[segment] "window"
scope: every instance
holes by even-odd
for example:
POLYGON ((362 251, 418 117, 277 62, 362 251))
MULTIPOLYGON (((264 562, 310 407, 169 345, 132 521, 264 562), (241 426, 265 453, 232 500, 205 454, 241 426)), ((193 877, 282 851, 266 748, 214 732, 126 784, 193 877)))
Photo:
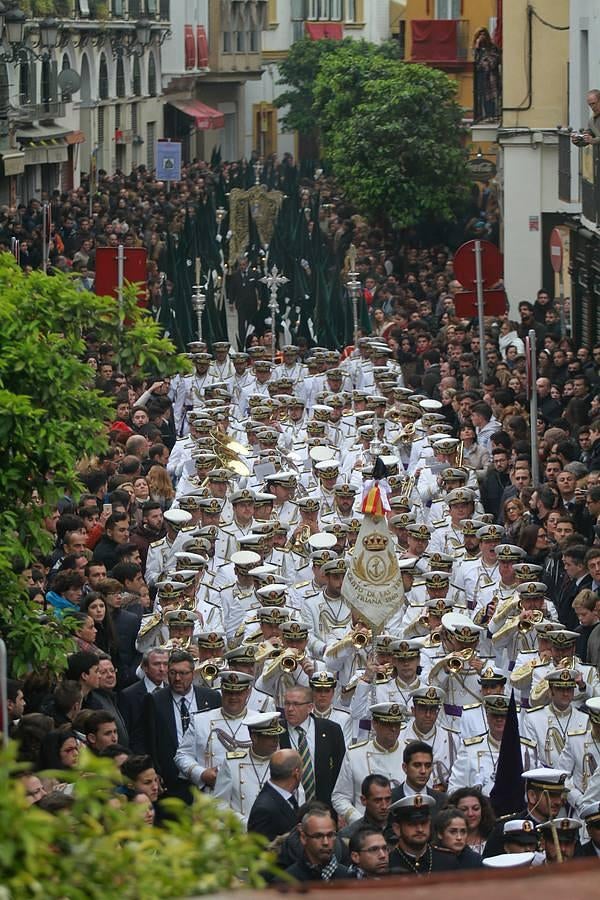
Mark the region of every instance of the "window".
POLYGON ((231 37, 231 32, 227 31, 228 32, 223 32, 223 53, 231 53, 231 48, 232 44, 231 37))
POLYGON ((170 20, 170 0, 160 0, 159 10, 160 20, 170 20))
POLYGON ((268 0, 268 10, 267 14, 268 20, 269 25, 274 25, 278 23, 278 19, 277 0, 268 0))
POLYGON ((342 0, 331 0, 329 13, 331 21, 340 21, 342 18, 342 0))
POLYGON ((20 63, 19 70, 19 104, 23 106, 30 102, 30 73, 29 62, 24 61, 20 63))
POLYGON ((148 122, 146 127, 147 131, 146 152, 146 164, 149 169, 153 169, 155 165, 155 151, 156 129, 156 122, 148 122))
POLYGON ((357 4, 356 0, 344 0, 344 17, 346 22, 350 23, 354 23, 358 21, 357 16, 357 4))
POLYGON ((146 0, 146 11, 149 16, 155 17, 157 13, 158 4, 158 0, 146 0))
POLYGON ((115 107, 115 129, 120 129, 122 122, 122 107, 118 103, 115 107))
POLYGON ((82 17, 90 17, 90 12, 88 0, 79 0, 79 12, 82 17))
POLYGON ((328 21, 331 19, 331 10, 332 0, 319 0, 318 5, 318 19, 328 21))
POLYGON ((244 53, 245 51, 246 42, 245 38, 246 38, 245 32, 241 31, 237 31, 235 34, 236 41, 235 48, 235 52, 240 53, 244 53))
POLYGON ((9 105, 9 82, 8 69, 6 63, 0 63, 0 116, 5 119, 7 118, 9 105))
POLYGON ((149 56, 148 69, 148 92, 149 96, 154 97, 157 95, 157 80, 156 65, 154 55, 152 52, 149 56))
POLYGON ((118 98, 124 98, 126 95, 125 74, 123 60, 120 56, 117 60, 116 69, 116 94, 118 98))
POLYGON ((141 0, 129 0, 129 18, 139 18, 142 14, 142 4, 141 0))
POLYGON ((136 103, 132 103, 130 108, 131 110, 131 128, 134 136, 138 134, 139 124, 139 105, 136 103))
POLYGON ((43 60, 41 68, 40 95, 41 102, 45 110, 49 111, 52 98, 51 75, 51 66, 49 60, 43 60))
POLYGON ((259 52, 260 48, 260 32, 256 30, 251 30, 249 33, 249 52, 259 52))
POLYGON ((141 82, 141 71, 139 58, 137 56, 133 59, 132 82, 132 91, 133 95, 137 97, 141 96, 142 91, 141 82))
POLYGON ((102 53, 100 58, 99 71, 99 100, 107 100, 109 97, 109 93, 108 70, 106 58, 104 53, 102 53))
POLYGON ((452 19, 459 19, 461 14, 461 0, 436 0, 435 9, 435 18, 445 20, 452 19))
MULTIPOLYGON (((316 20, 319 16, 319 12, 320 0, 308 0, 308 8, 306 16, 309 20, 316 20)), ((298 18, 302 18, 301 14, 298 18)))
POLYGON ((125 0, 112 0, 112 12, 114 17, 121 18, 125 17, 125 0))
POLYGON ((98 146, 102 147, 104 143, 105 133, 105 107, 98 107, 98 118, 97 122, 98 126, 98 146))

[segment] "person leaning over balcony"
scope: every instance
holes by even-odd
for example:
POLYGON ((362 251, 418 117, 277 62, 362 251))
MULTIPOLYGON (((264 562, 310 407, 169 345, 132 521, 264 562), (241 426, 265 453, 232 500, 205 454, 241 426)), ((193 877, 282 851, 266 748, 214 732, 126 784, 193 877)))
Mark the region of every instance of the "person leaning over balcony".
POLYGON ((586 96, 586 101, 592 113, 588 121, 587 126, 581 133, 577 132, 572 135, 572 142, 580 147, 588 145, 600 144, 600 89, 591 89, 586 96))

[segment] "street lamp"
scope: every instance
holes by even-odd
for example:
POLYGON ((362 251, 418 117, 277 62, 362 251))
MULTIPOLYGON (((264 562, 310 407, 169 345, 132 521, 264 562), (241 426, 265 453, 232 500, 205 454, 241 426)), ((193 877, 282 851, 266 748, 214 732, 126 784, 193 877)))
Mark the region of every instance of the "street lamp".
POLYGON ((14 46, 23 44, 25 25, 27 18, 24 12, 16 8, 11 8, 4 14, 4 22, 8 43, 14 46))
POLYGON ((137 40, 143 49, 151 43, 151 22, 145 18, 141 18, 136 24, 136 30, 137 40))
POLYGON ((40 44, 44 47, 51 48, 56 46, 59 32, 59 22, 53 17, 47 17, 42 20, 39 25, 40 37, 40 44))

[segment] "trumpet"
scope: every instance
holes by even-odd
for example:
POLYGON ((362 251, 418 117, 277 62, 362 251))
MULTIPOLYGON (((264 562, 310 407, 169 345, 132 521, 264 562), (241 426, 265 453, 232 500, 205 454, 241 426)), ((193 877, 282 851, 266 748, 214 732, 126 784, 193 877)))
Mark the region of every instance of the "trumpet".
POLYGON ((558 669, 575 669, 575 656, 571 657, 565 657, 560 660, 557 666, 558 669))
POLYGON ((355 631, 352 636, 352 642, 353 646, 357 649, 362 649, 370 642, 371 638, 370 632, 366 633, 361 631, 355 631))
POLYGON ((430 638, 431 645, 436 647, 441 645, 442 641, 442 636, 440 630, 431 631, 430 638))
POLYGON ((466 649, 450 656, 447 662, 447 667, 449 671, 455 674, 461 672, 465 666, 466 662, 472 658, 474 654, 474 650, 470 649, 466 649))
POLYGON ((258 647, 255 657, 255 662, 259 664, 267 660, 275 659, 283 653, 283 646, 281 640, 275 639, 272 641, 266 640, 261 642, 258 647))
POLYGON ((225 666, 225 660, 221 657, 216 657, 208 660, 199 665, 195 666, 195 673, 199 674, 205 681, 210 683, 214 681, 225 666))
POLYGON ((295 649, 287 649, 280 654, 279 663, 283 671, 289 674, 293 673, 297 668, 305 657, 304 653, 299 654, 295 649))
POLYGON ((408 501, 410 498, 414 488, 415 482, 415 476, 411 475, 403 484, 400 496, 404 501, 408 501))
POLYGON ((522 633, 527 633, 533 628, 535 624, 539 624, 543 620, 544 616, 543 611, 539 610, 534 610, 530 619, 524 620, 520 620, 518 626, 518 631, 522 633))
POLYGON ((393 664, 389 663, 384 666, 385 671, 376 673, 374 680, 374 684, 379 684, 387 682, 394 674, 395 670, 393 664))

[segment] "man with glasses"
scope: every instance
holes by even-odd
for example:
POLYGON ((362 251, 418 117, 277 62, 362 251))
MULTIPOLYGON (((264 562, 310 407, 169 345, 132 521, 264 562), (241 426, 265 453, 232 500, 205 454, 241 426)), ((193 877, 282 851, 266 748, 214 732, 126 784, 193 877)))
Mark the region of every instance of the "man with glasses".
POLYGON ((167 672, 168 686, 145 696, 142 718, 144 725, 145 751, 151 755, 157 771, 161 776, 168 795, 190 801, 189 783, 181 778, 174 760, 177 748, 189 726, 192 715, 207 709, 217 709, 221 704, 219 693, 211 689, 194 686, 194 657, 186 651, 176 650, 171 653, 167 672))
POLYGON ((349 844, 349 850, 352 863, 350 867, 351 877, 361 879, 378 878, 389 874, 389 849, 385 838, 382 832, 369 826, 358 829, 351 838, 349 844))
POLYGON ((345 752, 345 744, 342 730, 338 724, 326 719, 317 719, 313 714, 312 691, 310 687, 295 686, 286 692, 283 706, 286 723, 286 732, 281 736, 280 743, 281 748, 292 748, 299 752, 303 762, 302 782, 307 801, 315 799, 329 804, 345 752))
POLYGON ((290 876, 300 882, 311 881, 329 881, 352 877, 352 874, 347 867, 340 864, 337 859, 334 852, 337 830, 336 824, 331 814, 325 811, 309 811, 302 817, 299 834, 303 850, 303 857, 286 870, 290 876))

